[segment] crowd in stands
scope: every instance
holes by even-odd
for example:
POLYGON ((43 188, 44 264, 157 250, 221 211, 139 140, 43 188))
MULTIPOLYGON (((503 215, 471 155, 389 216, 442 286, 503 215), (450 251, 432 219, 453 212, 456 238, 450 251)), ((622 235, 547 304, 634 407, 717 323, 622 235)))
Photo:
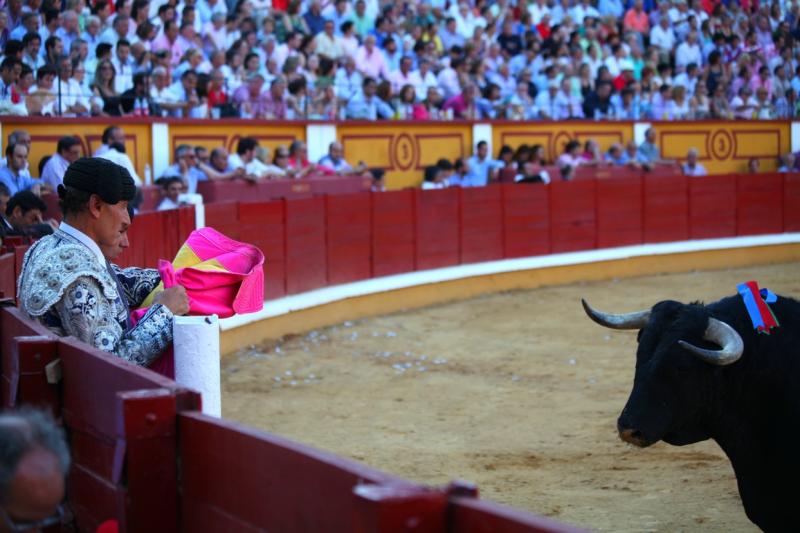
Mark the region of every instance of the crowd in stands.
POLYGON ((0 14, 0 114, 87 116, 149 115, 200 118, 234 117, 273 119, 553 119, 626 119, 785 118, 797 116, 800 79, 796 38, 800 35, 800 5, 797 1, 667 0, 429 0, 406 2, 383 0, 67 0, 7 0, 0 14))

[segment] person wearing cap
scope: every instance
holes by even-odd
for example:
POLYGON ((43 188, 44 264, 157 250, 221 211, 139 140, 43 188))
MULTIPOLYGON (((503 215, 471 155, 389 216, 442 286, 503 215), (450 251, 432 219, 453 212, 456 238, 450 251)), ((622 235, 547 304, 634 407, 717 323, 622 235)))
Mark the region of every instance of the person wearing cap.
POLYGON ((71 336, 134 364, 147 366, 155 361, 172 340, 172 317, 187 313, 189 308, 185 288, 178 286, 166 289, 156 297, 153 304, 134 327, 130 321, 129 310, 139 306, 145 298, 161 281, 158 271, 154 269, 127 268, 122 269, 111 263, 128 245, 127 230, 131 223, 128 204, 134 197, 136 189, 132 178, 125 168, 101 158, 81 158, 70 165, 58 190, 60 205, 64 218, 55 233, 37 241, 25 255, 18 284, 20 306, 25 314, 61 336, 71 336))

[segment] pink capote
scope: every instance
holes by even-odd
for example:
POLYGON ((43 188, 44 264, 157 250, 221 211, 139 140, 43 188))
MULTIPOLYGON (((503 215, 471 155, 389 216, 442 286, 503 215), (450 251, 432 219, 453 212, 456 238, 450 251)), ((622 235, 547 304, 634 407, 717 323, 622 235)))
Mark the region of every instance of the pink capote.
MULTIPOLYGON (((158 266, 164 289, 180 284, 186 289, 190 306, 189 315, 208 315, 215 314, 222 318, 259 311, 263 308, 264 280, 263 270, 264 256, 260 250, 252 245, 235 241, 211 228, 202 228, 192 232, 172 263, 161 259, 158 266)), ((151 365, 150 369, 174 379, 174 356, 170 348, 151 365)), ((131 312, 134 324, 143 316, 147 307, 131 312)), ((155 294, 163 289, 159 286, 144 302, 149 302, 155 294)))

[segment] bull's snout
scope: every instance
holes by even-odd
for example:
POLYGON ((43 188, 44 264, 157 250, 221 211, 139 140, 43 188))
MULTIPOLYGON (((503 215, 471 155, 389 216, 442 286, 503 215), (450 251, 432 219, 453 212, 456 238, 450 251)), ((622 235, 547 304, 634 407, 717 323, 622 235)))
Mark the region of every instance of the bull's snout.
POLYGON ((624 441, 639 447, 645 447, 651 444, 644 435, 643 432, 638 429, 630 427, 620 418, 617 423, 617 427, 620 438, 624 441))

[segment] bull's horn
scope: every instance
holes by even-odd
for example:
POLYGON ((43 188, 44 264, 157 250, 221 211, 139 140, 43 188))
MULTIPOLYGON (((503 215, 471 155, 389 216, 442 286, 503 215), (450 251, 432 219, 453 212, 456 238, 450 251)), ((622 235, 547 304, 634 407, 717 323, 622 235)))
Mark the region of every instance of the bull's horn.
POLYGON ((596 310, 589 305, 584 298, 580 300, 586 313, 592 320, 601 325, 609 328, 625 330, 630 329, 642 329, 646 324, 650 314, 649 310, 640 311, 623 314, 614 314, 606 313, 596 310))
POLYGON ((710 350, 698 347, 682 340, 678 341, 680 345, 694 354, 704 361, 716 365, 729 365, 739 360, 742 355, 744 347, 743 340, 736 330, 726 323, 714 318, 709 318, 708 326, 704 334, 704 340, 714 343, 722 347, 722 350, 710 350))

